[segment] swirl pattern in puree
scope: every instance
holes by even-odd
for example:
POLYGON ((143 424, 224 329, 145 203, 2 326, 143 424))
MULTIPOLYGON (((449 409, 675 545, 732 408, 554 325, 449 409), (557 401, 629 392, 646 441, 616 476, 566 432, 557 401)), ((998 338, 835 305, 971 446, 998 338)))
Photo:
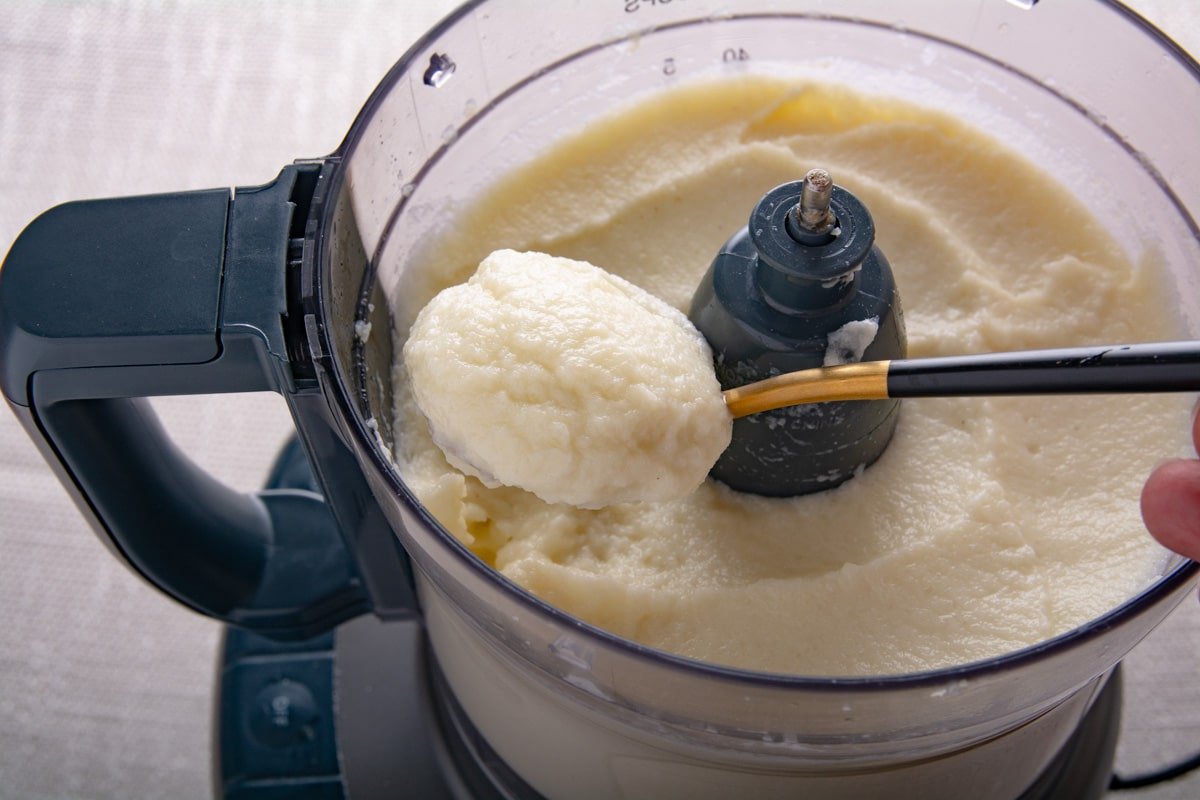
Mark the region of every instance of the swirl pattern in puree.
MULTIPOLYGON (((806 675, 869 675, 919 671, 993 657, 1065 632, 1120 604, 1155 579, 1166 557, 1141 526, 1137 498, 1144 476, 1163 458, 1185 451, 1189 399, 1175 396, 907 400, 894 440, 879 462, 837 490, 803 498, 771 499, 736 493, 710 480, 681 502, 627 504, 592 511, 548 503, 515 488, 491 489, 448 466, 411 399, 404 364, 397 363, 397 463, 404 478, 445 527, 494 568, 555 606, 623 637, 689 657, 756 670, 806 675)), ((954 117, 892 100, 763 77, 680 87, 594 123, 500 180, 457 220, 456 231, 423 249, 423 269, 409 273, 402 293, 419 307, 443 287, 464 281, 488 253, 499 248, 534 250, 595 263, 686 311, 694 289, 722 242, 741 226, 762 193, 821 164, 869 207, 900 287, 912 356, 1180 338, 1181 324, 1169 315, 1161 269, 1149 256, 1134 264, 1087 208, 1020 155, 954 117)), ((400 314, 397 329, 402 344, 409 319, 400 314)))

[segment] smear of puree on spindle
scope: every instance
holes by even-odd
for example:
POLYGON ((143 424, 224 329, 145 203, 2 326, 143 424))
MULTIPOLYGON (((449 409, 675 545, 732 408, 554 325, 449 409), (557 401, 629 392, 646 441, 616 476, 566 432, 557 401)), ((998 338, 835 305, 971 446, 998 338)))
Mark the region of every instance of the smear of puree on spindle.
MULTIPOLYGON (((1153 464, 1187 447, 1188 399, 1174 395, 906 400, 894 439, 880 461, 837 490, 799 498, 772 499, 737 493, 710 479, 679 499, 620 503, 588 510, 482 480, 447 461, 415 401, 407 357, 396 362, 396 461, 403 478, 439 521, 484 561, 553 605, 611 632, 678 654, 736 667, 808 675, 873 675, 924 670, 996 656, 1053 637, 1116 606, 1153 580, 1166 558, 1142 527, 1136 498, 1153 464)), ((533 251, 596 264, 682 311, 722 243, 741 226, 763 193, 820 163, 870 208, 904 302, 910 357, 1181 338, 1160 268, 1149 255, 1135 264, 1087 208, 1018 153, 954 117, 893 100, 767 77, 748 77, 674 88, 590 125, 499 180, 449 225, 446 234, 409 255, 393 311, 401 346, 419 309, 444 288, 464 283, 493 250, 533 251)), ((574 427, 565 426, 559 480, 583 463, 574 427)), ((627 465, 613 463, 597 479, 621 484, 627 465)), ((648 347, 654 333, 631 331, 648 347)))

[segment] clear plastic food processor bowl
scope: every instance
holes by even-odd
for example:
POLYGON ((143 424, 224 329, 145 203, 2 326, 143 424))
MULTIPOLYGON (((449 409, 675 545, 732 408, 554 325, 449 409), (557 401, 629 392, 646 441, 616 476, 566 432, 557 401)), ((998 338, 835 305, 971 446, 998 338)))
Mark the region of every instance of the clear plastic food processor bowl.
POLYGON ((1192 589, 1196 566, 1176 557, 1154 586, 1096 621, 1037 646, 985 662, 915 675, 845 679, 763 674, 703 664, 637 645, 572 619, 492 571, 454 540, 415 499, 391 465, 393 330, 405 330, 416 310, 405 299, 406 278, 421 267, 416 252, 496 177, 615 107, 689 79, 756 72, 812 76, 950 111, 975 122, 1024 152, 1087 203, 1136 255, 1150 241, 1170 269, 1180 313, 1193 335, 1200 335, 1200 160, 1195 157, 1200 91, 1196 65, 1160 34, 1117 5, 1086 0, 926 2, 922 0, 617 0, 546 3, 488 0, 467 4, 419 42, 394 68, 368 103, 338 155, 344 162, 328 192, 317 252, 340 368, 332 389, 361 412, 354 426, 368 448, 364 469, 413 563, 438 666, 469 716, 499 755, 538 791, 549 796, 821 796, 958 796, 965 780, 976 797, 1016 797, 1077 725, 1107 672, 1192 589), (354 319, 368 319, 377 333, 365 345, 354 336, 354 319))

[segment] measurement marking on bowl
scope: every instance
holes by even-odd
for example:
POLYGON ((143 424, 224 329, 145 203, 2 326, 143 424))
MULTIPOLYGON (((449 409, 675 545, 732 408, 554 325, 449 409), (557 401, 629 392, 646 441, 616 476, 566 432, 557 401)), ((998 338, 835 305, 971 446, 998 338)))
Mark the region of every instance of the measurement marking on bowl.
POLYGON ((455 62, 446 54, 434 53, 430 58, 430 63, 423 76, 423 81, 426 85, 436 88, 440 88, 452 77, 457 68, 455 62))
POLYGON ((965 691, 969 685, 967 680, 961 679, 949 683, 941 688, 933 691, 928 695, 932 698, 953 697, 958 695, 965 691))

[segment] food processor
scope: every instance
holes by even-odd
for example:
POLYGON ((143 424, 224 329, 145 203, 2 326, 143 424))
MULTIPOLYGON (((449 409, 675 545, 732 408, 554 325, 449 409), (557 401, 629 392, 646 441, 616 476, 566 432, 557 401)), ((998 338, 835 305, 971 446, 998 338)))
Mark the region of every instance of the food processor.
POLYGON ((1011 797, 1096 796, 1107 782, 1119 686, 1111 675, 1122 656, 1192 589, 1196 567, 1177 558, 1153 587, 1085 627, 1007 657, 919 675, 840 679, 760 674, 701 664, 631 644, 557 612, 479 563, 418 504, 390 465, 392 325, 411 311, 396 291, 418 248, 497 175, 614 106, 682 81, 759 69, 817 76, 921 101, 978 120, 1049 168, 1135 250, 1154 241, 1177 286, 1178 312, 1195 334, 1198 183, 1185 143, 1200 114, 1195 64, 1121 7, 1102 3, 738 2, 619 2, 541 7, 491 0, 465 6, 416 44, 384 80, 335 155, 293 164, 265 187, 72 204, 39 217, 14 245, 0 274, 2 386, 10 403, 116 555, 173 598, 232 625, 224 658, 220 769, 225 796, 626 796, 954 796, 1011 797), (246 498, 214 483, 168 444, 140 396, 263 389, 287 398, 303 447, 285 452, 266 492, 246 498), (379 714, 386 693, 408 691, 419 714, 379 714), (430 771, 393 769, 403 754, 430 771))

